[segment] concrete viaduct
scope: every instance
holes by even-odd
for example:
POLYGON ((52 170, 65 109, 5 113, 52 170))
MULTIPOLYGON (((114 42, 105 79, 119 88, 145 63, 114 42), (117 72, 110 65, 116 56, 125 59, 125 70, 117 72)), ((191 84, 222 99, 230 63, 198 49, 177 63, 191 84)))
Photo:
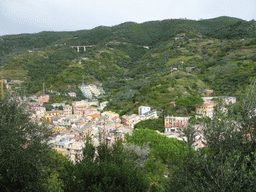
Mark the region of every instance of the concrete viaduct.
POLYGON ((85 46, 71 46, 71 47, 76 49, 78 53, 79 51, 80 50, 78 49, 83 48, 84 52, 85 52, 87 47, 91 47, 89 48, 96 46, 94 45, 87 45, 85 46))

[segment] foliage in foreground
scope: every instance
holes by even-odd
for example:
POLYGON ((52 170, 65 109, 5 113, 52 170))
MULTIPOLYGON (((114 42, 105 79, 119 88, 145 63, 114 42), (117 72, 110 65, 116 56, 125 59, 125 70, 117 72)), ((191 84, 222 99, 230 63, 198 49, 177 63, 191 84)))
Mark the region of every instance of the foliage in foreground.
POLYGON ((205 142, 207 143, 207 147, 197 151, 191 149, 190 153, 185 154, 185 161, 180 161, 180 159, 174 159, 171 163, 173 165, 173 170, 169 182, 166 183, 166 191, 255 191, 254 187, 256 182, 256 155, 255 150, 256 145, 255 138, 256 132, 254 128, 256 121, 255 111, 256 103, 256 81, 253 80, 247 91, 247 95, 241 103, 239 108, 230 108, 228 113, 225 113, 221 105, 216 108, 215 114, 213 119, 203 123, 204 129, 203 128, 205 142))
POLYGON ((103 143, 95 149, 95 148, 88 138, 86 144, 83 150, 83 154, 84 158, 80 161, 77 161, 76 164, 70 163, 65 166, 65 170, 61 173, 60 177, 64 181, 64 191, 131 191, 148 191, 149 185, 148 181, 143 174, 140 167, 136 166, 135 162, 129 159, 123 149, 121 142, 117 142, 116 144, 111 147, 103 143), (95 150, 97 150, 97 155, 95 154, 95 150))
POLYGON ((45 175, 46 153, 50 150, 46 144, 46 140, 48 136, 46 129, 31 122, 30 123, 29 114, 25 113, 24 108, 20 103, 14 100, 8 98, 4 100, 0 100, 0 191, 43 191, 42 179, 45 175))

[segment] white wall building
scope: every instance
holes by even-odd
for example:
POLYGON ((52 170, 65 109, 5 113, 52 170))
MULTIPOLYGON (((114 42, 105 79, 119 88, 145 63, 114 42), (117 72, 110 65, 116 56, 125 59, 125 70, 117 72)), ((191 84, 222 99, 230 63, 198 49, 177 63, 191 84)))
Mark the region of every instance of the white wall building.
POLYGON ((93 95, 92 94, 91 89, 90 91, 89 86, 82 85, 82 86, 79 87, 79 88, 83 94, 86 98, 90 98, 91 99, 93 95))
POLYGON ((67 94, 71 97, 76 97, 78 95, 74 92, 70 92, 67 94))
POLYGON ((151 108, 147 106, 140 106, 138 109, 139 116, 140 115, 142 115, 152 110, 151 109, 151 108))

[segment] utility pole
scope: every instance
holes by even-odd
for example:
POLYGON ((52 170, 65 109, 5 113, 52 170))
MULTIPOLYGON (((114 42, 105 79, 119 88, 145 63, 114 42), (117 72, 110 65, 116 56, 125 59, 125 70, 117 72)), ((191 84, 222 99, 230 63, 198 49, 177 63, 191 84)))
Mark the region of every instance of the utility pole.
POLYGON ((43 84, 43 94, 42 99, 44 104, 44 98, 45 100, 44 95, 45 95, 44 90, 44 81, 43 84))
POLYGON ((2 100, 4 99, 4 89, 3 91, 4 85, 3 84, 3 80, 0 80, 1 84, 1 88, 2 100))
POLYGON ((43 83, 43 97, 45 93, 44 86, 44 81, 43 83))

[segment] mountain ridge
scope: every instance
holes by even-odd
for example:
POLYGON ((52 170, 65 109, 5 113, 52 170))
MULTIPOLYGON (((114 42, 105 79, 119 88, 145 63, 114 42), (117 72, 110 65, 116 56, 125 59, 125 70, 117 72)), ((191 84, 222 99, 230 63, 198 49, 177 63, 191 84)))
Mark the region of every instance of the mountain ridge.
POLYGON ((114 110, 134 111, 137 103, 154 106, 159 109, 166 105, 169 110, 174 112, 169 102, 183 96, 190 95, 204 95, 204 88, 214 89, 216 95, 231 95, 238 96, 242 95, 250 79, 254 74, 256 38, 255 21, 247 22, 236 18, 220 17, 214 19, 197 21, 176 19, 158 21, 151 21, 140 24, 129 22, 110 27, 100 26, 93 29, 73 32, 42 32, 31 35, 9 36, 0 41, 0 63, 1 69, 0 76, 9 80, 16 79, 25 80, 25 86, 28 93, 36 93, 42 90, 42 82, 45 82, 45 86, 51 89, 66 91, 70 90, 77 91, 77 86, 81 83, 83 74, 87 83, 98 81, 102 83, 109 99, 113 98, 110 104, 114 110), (84 52, 75 50, 70 46, 84 46, 86 45, 95 45, 84 52), (188 67, 194 67, 193 70, 187 70, 188 67), (170 71, 175 67, 179 71, 170 71), (226 71, 226 73, 219 72, 226 71))

